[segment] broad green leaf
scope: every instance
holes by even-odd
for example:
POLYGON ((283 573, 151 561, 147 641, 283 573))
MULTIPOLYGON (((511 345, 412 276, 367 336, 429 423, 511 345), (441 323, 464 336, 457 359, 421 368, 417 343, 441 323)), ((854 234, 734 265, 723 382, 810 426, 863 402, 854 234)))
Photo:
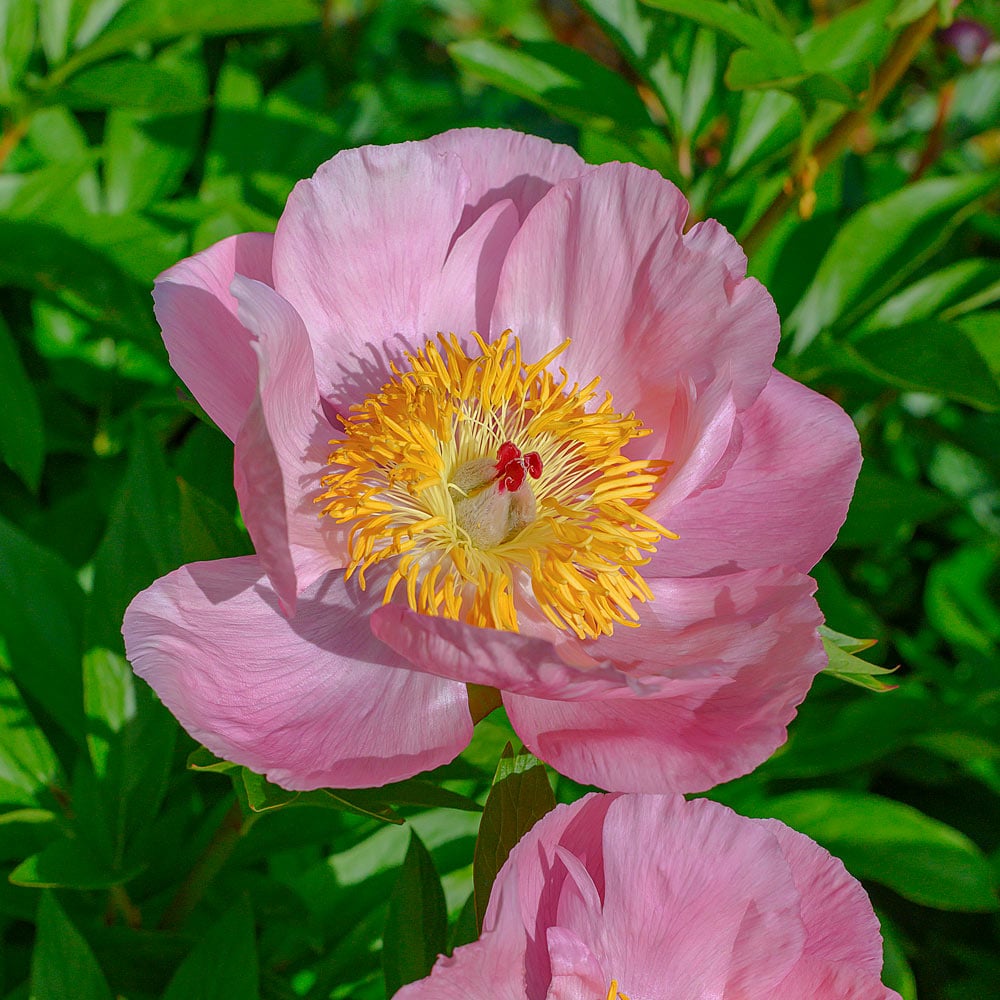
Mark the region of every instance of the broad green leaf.
POLYGON ((50 892, 42 893, 38 914, 36 946, 32 957, 31 972, 30 1000, 112 1000, 112 994, 105 977, 88 943, 64 913, 50 892))
POLYGON ((914 526, 934 519, 953 506, 953 502, 942 494, 917 484, 890 476, 868 463, 862 467, 847 519, 838 536, 837 545, 841 547, 874 546, 908 540, 914 526))
POLYGON ((886 300, 853 331, 852 338, 856 339, 874 330, 894 327, 939 317, 948 321, 968 311, 989 305, 1000 298, 1000 263, 988 259, 972 258, 955 262, 918 280, 886 300))
POLYGON ((233 513, 225 509, 182 478, 178 477, 180 534, 183 562, 191 562, 252 554, 252 545, 238 527, 233 513))
POLYGON ((461 67, 522 98, 537 103, 555 115, 596 132, 614 135, 632 146, 653 164, 672 160, 670 149, 655 128, 643 103, 634 90, 622 78, 581 51, 552 42, 525 42, 516 50, 482 38, 452 43, 448 50, 461 67))
POLYGON ((438 955, 445 951, 447 943, 447 912, 443 888, 431 857, 416 832, 411 829, 409 847, 389 899, 388 913, 383 937, 382 964, 387 996, 393 996, 400 987, 428 975, 438 955))
POLYGON ((37 802, 39 793, 56 780, 59 771, 58 762, 48 742, 24 704, 21 694, 8 673, 8 668, 0 653, 0 805, 31 805, 37 802))
POLYGON ((84 696, 88 727, 88 745, 96 779, 94 794, 100 796, 101 805, 93 810, 109 817, 111 847, 115 860, 125 857, 133 840, 152 823, 167 790, 177 729, 174 719, 145 684, 137 683, 124 657, 106 649, 94 648, 84 658, 84 696))
POLYGON ((107 889, 130 880, 138 874, 139 867, 116 868, 100 857, 80 838, 64 836, 48 845, 41 852, 26 859, 9 875, 11 883, 22 886, 41 888, 64 888, 84 891, 107 889))
POLYGON ((0 519, 0 636, 6 643, 12 675, 20 689, 38 702, 67 733, 82 742, 84 734, 84 719, 80 663, 83 595, 71 569, 58 557, 0 519))
POLYGON ((855 876, 879 882, 915 903, 939 909, 975 912, 998 909, 990 864, 976 845, 960 832, 904 804, 867 793, 827 789, 793 793, 767 801, 766 813, 802 832, 839 857, 855 876))
POLYGON ((0 100, 17 89, 32 52, 35 40, 37 11, 37 0, 5 0, 0 5, 0 100))
POLYGON ((777 90, 748 92, 742 95, 739 113, 726 162, 726 173, 733 177, 746 167, 796 140, 802 129, 802 115, 799 103, 789 94, 777 90))
POLYGON ((509 742, 501 756, 491 790, 485 805, 474 852, 473 877, 477 923, 481 930, 491 891, 497 875, 512 849, 537 821, 555 806, 555 800, 544 765, 525 750, 515 754, 509 742))
POLYGON ((87 630, 88 645, 117 650, 121 647, 120 626, 125 609, 133 597, 157 578, 178 567, 183 562, 179 539, 179 504, 176 480, 166 465, 162 449, 143 424, 137 422, 131 445, 129 466, 113 503, 107 531, 94 560, 93 589, 88 607, 87 630))
POLYGON ((797 65, 798 59, 794 47, 784 35, 771 29, 763 21, 736 6, 714 0, 642 0, 649 6, 683 16, 723 34, 751 48, 769 49, 790 54, 792 61, 797 65))
POLYGON ((856 315, 859 319, 880 302, 941 244, 969 206, 995 189, 1000 175, 989 173, 934 178, 914 183, 857 211, 837 232, 817 271, 813 281, 785 325, 793 337, 793 351, 799 353, 823 330, 832 328, 856 315))
POLYGON ((986 360, 957 325, 938 320, 908 324, 897 328, 878 330, 841 347, 859 362, 866 372, 888 383, 904 390, 925 392, 960 401, 985 410, 1000 410, 1000 387, 986 360))
POLYGON ((809 72, 831 74, 849 67, 860 67, 863 71, 862 82, 881 61, 890 42, 891 33, 886 30, 886 20, 897 0, 868 0, 847 9, 824 24, 802 34, 796 40, 803 64, 809 72))
POLYGON ((25 483, 32 491, 37 491, 45 453, 45 444, 41 410, 34 390, 22 363, 15 341, 4 321, 0 317, 0 372, 4 372, 0 384, 0 411, 4 414, 0 424, 0 457, 25 483))
MULTIPOLYGON (((86 66, 130 50, 137 44, 149 45, 190 34, 222 34, 274 29, 319 21, 320 6, 308 0, 256 0, 252 4, 239 0, 214 0, 210 3, 198 3, 191 0, 133 0, 123 5, 117 0, 112 0, 113 6, 118 8, 114 16, 101 27, 100 33, 49 77, 48 86, 55 87, 86 66)), ((79 33, 85 37, 90 34, 85 23, 79 33)))
POLYGON ((789 731, 789 743, 762 767, 767 778, 813 778, 833 774, 860 773, 862 769, 904 747, 910 746, 921 734, 940 723, 940 705, 918 684, 905 683, 885 697, 873 698, 860 693, 848 700, 821 697, 819 691, 802 705, 789 731))
POLYGON ((899 0, 894 11, 889 15, 888 24, 890 28, 898 28, 917 20, 933 8, 940 0, 899 0))
POLYGON ((914 975, 907 960, 902 942, 894 925, 884 912, 877 911, 883 943, 884 959, 882 978, 885 985, 899 993, 903 1000, 918 1000, 914 975))
POLYGON ((164 114, 180 114, 200 110, 205 104, 205 97, 183 69, 156 62, 144 62, 128 57, 124 57, 87 68, 73 77, 60 93, 69 107, 84 110, 102 110, 108 108, 129 108, 164 114))
POLYGON ((1000 377, 1000 311, 989 310, 962 317, 957 322, 957 326, 976 348, 996 377, 1000 377))
POLYGON ((247 900, 241 900, 219 919, 210 925, 174 975, 163 995, 163 1000, 260 1000, 258 960, 253 917, 247 900))
POLYGON ((925 603, 928 619, 948 641, 962 647, 971 647, 987 657, 995 657, 1000 641, 1000 613, 993 591, 998 561, 996 547, 976 543, 960 548, 947 558, 936 562, 929 570, 925 594, 925 603))
POLYGON ((143 338, 149 343, 156 335, 151 313, 147 284, 130 275, 111 255, 114 248, 92 245, 56 226, 33 219, 6 219, 0 229, 0 284, 17 286, 47 297, 54 298, 82 316, 112 328, 124 335, 143 338))

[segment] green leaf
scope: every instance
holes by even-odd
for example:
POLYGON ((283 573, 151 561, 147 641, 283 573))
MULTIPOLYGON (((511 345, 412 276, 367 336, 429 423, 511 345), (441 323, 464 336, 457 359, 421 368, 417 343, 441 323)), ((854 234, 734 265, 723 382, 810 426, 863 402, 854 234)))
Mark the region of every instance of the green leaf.
POLYGON ((389 900, 388 911, 383 939, 382 964, 387 996, 393 996, 400 987, 428 975, 438 955, 444 952, 447 944, 447 910, 442 885, 429 853, 416 833, 411 828, 409 846, 389 900))
POLYGON ((865 793, 827 789, 794 793, 767 801, 766 813, 810 837, 841 859, 854 876, 878 881, 915 903, 939 909, 972 912, 996 910, 997 904, 989 862, 976 845, 960 832, 902 803, 865 793))
POLYGON ((30 1000, 66 1000, 71 997, 75 1000, 112 1000, 112 994, 105 977, 89 945, 74 925, 65 915, 50 892, 42 893, 38 914, 36 946, 32 958, 30 1000))
POLYGON ((895 29, 917 20, 933 8, 940 0, 898 0, 895 10, 888 16, 888 27, 895 29))
POLYGON ((206 99, 189 75, 180 68, 157 62, 143 62, 134 58, 124 57, 88 68, 73 77, 60 94, 69 107, 82 110, 103 110, 109 108, 123 108, 138 109, 161 114, 179 114, 199 110, 205 105, 206 99))
POLYGON ((864 78, 881 62, 891 39, 891 33, 886 30, 886 20, 897 0, 869 0, 847 9, 824 24, 802 34, 796 40, 804 66, 811 73, 833 74, 846 68, 861 66, 866 71, 861 78, 862 85, 867 82, 864 78))
POLYGON ((995 376, 1000 377, 1000 312, 992 310, 963 317, 957 321, 958 328, 976 348, 995 376))
POLYGON ((48 742, 25 705, 18 689, 7 672, 7 667, 0 654, 0 804, 8 805, 12 804, 31 805, 37 802, 40 791, 55 782, 59 771, 58 762, 48 742))
POLYGON ((856 338, 876 330, 896 327, 937 317, 949 321, 962 314, 991 304, 1000 298, 1000 263, 988 259, 971 258, 953 263, 920 279, 886 300, 853 331, 852 337, 856 338))
MULTIPOLYGON (((59 301, 81 315, 112 328, 124 335, 151 343, 156 335, 149 305, 149 292, 146 282, 140 282, 112 255, 114 248, 89 243, 59 227, 33 219, 6 219, 0 229, 0 284, 13 285, 59 301)), ((99 222, 92 225, 96 237, 99 222)))
POLYGON ((179 537, 179 505, 176 479, 167 467, 162 449, 142 423, 137 421, 131 444, 129 465, 112 507, 107 531, 95 556, 93 587, 88 608, 87 629, 88 645, 117 650, 121 647, 120 625, 125 609, 135 594, 183 563, 179 537))
POLYGON ((785 52, 794 63, 799 63, 794 47, 784 35, 774 31, 761 20, 735 6, 715 0, 642 0, 650 6, 689 18, 751 48, 769 49, 779 52, 785 52))
POLYGON ((896 686, 878 680, 877 675, 892 674, 896 668, 889 669, 880 667, 854 655, 875 645, 876 639, 856 639, 820 625, 819 630, 828 659, 828 666, 823 672, 853 684, 878 692, 893 690, 896 686))
POLYGON ((555 115, 595 132, 613 135, 632 146, 652 164, 672 160, 672 153, 653 125, 645 106, 635 91, 622 77, 603 66, 581 51, 553 42, 524 42, 516 50, 481 38, 453 43, 448 51, 461 67, 482 77, 496 86, 541 106, 555 115))
POLYGON ((219 759, 204 746, 200 746, 189 754, 186 765, 188 769, 198 772, 227 773, 234 771, 241 766, 231 762, 219 759))
POLYGON ((864 316, 940 245, 970 206, 996 188, 1000 174, 988 173, 934 178, 914 183, 858 210, 839 230, 821 262, 812 283, 786 323, 787 330, 794 335, 793 352, 801 352, 821 330, 833 328, 853 315, 864 316))
POLYGON ((259 1000, 259 974, 254 922, 248 903, 244 898, 218 920, 212 923, 177 970, 163 995, 163 1000, 259 1000))
POLYGON ((971 648, 990 658, 995 657, 1000 641, 1000 613, 993 592, 998 560, 995 547, 978 543, 962 547, 945 559, 935 562, 928 573, 925 600, 928 619, 948 641, 958 646, 971 648))
POLYGON ((777 90, 767 91, 751 91, 742 95, 739 112, 726 162, 727 175, 735 176, 745 168, 797 139, 803 124, 802 113, 798 102, 789 94, 777 90))
POLYGON ((491 891, 497 875, 512 849, 537 821, 555 806, 555 800, 544 765, 525 750, 515 754, 509 742, 501 755, 492 787, 485 805, 474 852, 473 877, 477 923, 481 930, 491 891))
POLYGON ((1000 387, 986 360, 956 324, 937 320, 909 324, 893 329, 878 330, 842 346, 869 374, 903 390, 925 392, 966 403, 984 410, 1000 410, 1000 387))
POLYGON ((83 595, 70 568, 57 556, 0 519, 0 636, 6 643, 12 675, 21 690, 37 701, 65 731, 82 743, 84 735, 84 719, 80 663, 83 595))
POLYGON ((16 90, 30 58, 35 43, 37 0, 6 0, 0 6, 0 99, 16 90))
POLYGON ((879 471, 867 462, 860 473, 848 517, 838 536, 837 545, 841 547, 855 547, 874 546, 906 541, 910 536, 915 525, 931 521, 953 506, 952 501, 938 492, 930 490, 918 484, 893 477, 879 471))
POLYGON ((5 322, 0 317, 0 371, 4 372, 0 384, 0 411, 4 415, 0 423, 0 456, 34 493, 38 489, 45 453, 45 443, 42 416, 35 392, 22 364, 16 345, 5 322))
MULTIPOLYGON (((201 3, 190 0, 130 0, 125 5, 113 0, 117 11, 92 42, 61 66, 47 81, 49 87, 58 87, 66 79, 86 66, 131 49, 138 44, 150 45, 190 34, 224 34, 274 29, 319 21, 319 5, 309 0, 254 0, 253 4, 238 0, 214 0, 210 3, 201 3)), ((80 30, 81 35, 89 34, 85 23, 80 30)))
POLYGON ((15 868, 8 878, 15 885, 40 888, 64 888, 87 891, 107 889, 128 881, 139 873, 140 867, 117 868, 96 856, 93 850, 79 838, 66 836, 51 843, 40 852, 28 858, 15 868))

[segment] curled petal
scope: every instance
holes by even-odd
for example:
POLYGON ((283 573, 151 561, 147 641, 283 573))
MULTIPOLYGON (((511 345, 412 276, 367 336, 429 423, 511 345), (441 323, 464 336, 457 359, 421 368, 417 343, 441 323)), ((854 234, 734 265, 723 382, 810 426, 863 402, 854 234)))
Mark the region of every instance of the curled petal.
POLYGON ((356 590, 330 574, 301 596, 294 619, 286 619, 256 557, 187 565, 163 578, 132 600, 123 625, 127 654, 137 674, 147 680, 185 729, 214 753, 259 772, 288 789, 368 787, 400 780, 452 760, 471 739, 472 724, 464 685, 394 668, 397 657, 371 634, 356 590))

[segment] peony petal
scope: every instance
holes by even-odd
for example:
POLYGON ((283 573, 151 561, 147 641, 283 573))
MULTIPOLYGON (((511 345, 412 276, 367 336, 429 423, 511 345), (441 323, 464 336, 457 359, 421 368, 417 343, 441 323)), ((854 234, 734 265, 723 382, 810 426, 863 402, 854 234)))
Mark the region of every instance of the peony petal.
POLYGON ((439 958, 428 977, 402 987, 394 996, 394 1000, 525 1000, 525 928, 520 921, 516 882, 510 880, 503 884, 498 878, 491 893, 490 907, 484 921, 483 933, 478 941, 455 949, 452 956, 439 958))
POLYGON ((370 787, 402 779, 452 760, 467 744, 473 733, 465 686, 394 668, 397 657, 371 634, 364 611, 368 598, 332 574, 301 595, 294 620, 285 619, 256 557, 187 565, 156 582, 133 600, 126 613, 123 630, 128 656, 136 673, 147 680, 189 733, 217 755, 257 770, 285 788, 370 787))
POLYGON ((859 437, 849 417, 832 401, 776 371, 755 404, 739 418, 743 430, 737 458, 719 486, 702 491, 674 506, 662 496, 648 511, 680 535, 679 540, 662 543, 646 572, 647 576, 680 576, 728 572, 783 563, 807 572, 831 545, 844 520, 861 463, 859 437))
POLYGON ((614 163, 596 167, 577 178, 557 184, 532 211, 513 242, 503 268, 492 325, 494 332, 510 327, 521 337, 528 357, 541 356, 568 337, 573 340, 558 362, 581 384, 600 376, 603 389, 613 392, 618 410, 635 410, 648 426, 659 426, 659 403, 665 386, 671 386, 682 373, 693 379, 700 397, 714 381, 731 382, 739 409, 749 406, 767 382, 779 335, 777 314, 769 295, 756 281, 733 276, 734 253, 715 229, 697 227, 687 236, 681 235, 689 206, 678 189, 655 172, 634 165, 614 163))
POLYGON ((823 619, 811 595, 816 586, 811 579, 783 567, 720 578, 650 581, 656 600, 642 607, 641 626, 585 645, 597 660, 613 657, 617 665, 642 680, 653 675, 679 679, 676 696, 668 683, 660 695, 568 702, 505 693, 504 702, 514 728, 532 752, 572 779, 617 791, 699 791, 749 772, 785 741, 787 724, 826 660, 816 629, 823 619))
POLYGON ((457 154, 438 152, 425 143, 407 143, 384 147, 369 147, 341 152, 293 190, 277 228, 274 255, 275 288, 298 310, 312 339, 320 391, 340 411, 380 387, 389 375, 389 365, 441 332, 465 336, 477 326, 477 316, 488 317, 501 263, 516 226, 516 212, 507 201, 497 203, 456 240, 455 236, 466 205, 470 184, 457 154))
POLYGON ((877 975, 849 966, 814 959, 801 962, 786 979, 768 994, 768 1000, 843 1000, 903 1000, 898 993, 884 986, 877 975))
POLYGON ((235 274, 241 274, 270 285, 272 234, 249 233, 228 238, 168 269, 157 278, 153 293, 155 314, 161 328, 172 366, 204 409, 230 439, 234 440, 255 396, 257 376, 257 361, 250 346, 251 336, 237 318, 237 305, 229 290, 235 274))
POLYGON ((413 668, 438 676, 492 687, 527 696, 574 701, 606 697, 627 698, 662 693, 667 685, 672 693, 682 686, 687 690, 714 689, 718 684, 693 683, 651 676, 635 678, 608 659, 579 665, 570 659, 582 647, 574 641, 558 646, 538 637, 473 626, 456 620, 419 614, 396 602, 374 610, 371 619, 373 633, 407 660, 413 668))
POLYGON ((258 555, 284 610, 293 614, 296 596, 329 570, 346 565, 344 534, 329 518, 322 518, 315 499, 324 491, 320 479, 326 467, 330 439, 336 433, 324 415, 316 385, 311 346, 302 322, 292 307, 269 286, 238 276, 233 283, 233 293, 239 303, 239 319, 257 338, 253 346, 259 358, 257 394, 235 444, 235 482, 241 510, 258 555))
POLYGON ((603 911, 591 914, 591 925, 568 924, 603 957, 606 970, 630 997, 662 996, 665 985, 672 997, 765 997, 799 960, 806 935, 799 914, 799 895, 779 843, 765 825, 742 818, 724 806, 705 800, 690 802, 669 796, 619 796, 609 809, 603 830, 603 851, 606 886, 603 911))
POLYGON ((557 181, 578 175, 592 168, 570 147, 508 129, 461 128, 452 130, 427 139, 428 145, 436 151, 458 155, 470 183, 466 206, 459 229, 461 233, 490 207, 503 200, 509 200, 517 210, 519 224, 557 181))
POLYGON ((861 884, 847 872, 842 862, 809 838, 774 820, 763 821, 768 825, 781 846, 802 897, 801 914, 807 935, 805 951, 808 956, 835 963, 844 963, 878 976, 882 970, 883 956, 879 923, 868 897, 861 884))

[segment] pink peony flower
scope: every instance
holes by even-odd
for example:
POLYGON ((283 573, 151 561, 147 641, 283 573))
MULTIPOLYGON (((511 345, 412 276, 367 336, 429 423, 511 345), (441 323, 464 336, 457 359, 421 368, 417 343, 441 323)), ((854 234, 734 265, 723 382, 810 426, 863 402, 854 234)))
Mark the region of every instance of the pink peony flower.
POLYGON ((594 794, 550 812, 515 846, 494 884, 480 940, 439 959, 429 977, 398 990, 396 1000, 757 1000, 898 1000, 899 994, 881 985, 882 950, 879 925, 863 888, 827 850, 775 820, 749 820, 714 802, 670 796, 594 794))
POLYGON ((822 621, 807 572, 832 542, 846 512, 860 460, 854 426, 835 404, 773 370, 779 318, 732 237, 713 220, 684 229, 688 206, 677 188, 649 169, 616 163, 590 167, 568 148, 514 132, 468 129, 420 142, 343 151, 295 188, 274 233, 233 236, 166 271, 155 284, 156 312, 174 368, 235 446, 235 486, 257 556, 182 566, 134 599, 123 623, 129 659, 191 734, 214 752, 292 788, 372 786, 401 779, 451 760, 471 738, 470 684, 479 709, 498 690, 514 727, 531 750, 570 777, 616 790, 700 790, 749 771, 773 752, 825 657, 815 628, 822 621))

